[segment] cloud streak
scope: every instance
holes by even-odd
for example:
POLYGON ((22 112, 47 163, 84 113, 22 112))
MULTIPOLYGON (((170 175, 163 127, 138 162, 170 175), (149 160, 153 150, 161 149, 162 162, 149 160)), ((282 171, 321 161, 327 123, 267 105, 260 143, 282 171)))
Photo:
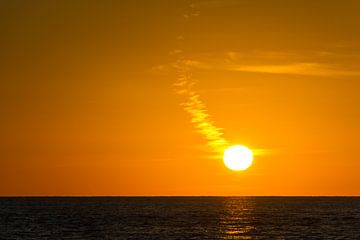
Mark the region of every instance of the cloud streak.
POLYGON ((330 66, 323 64, 312 62, 299 62, 297 63, 286 64, 268 65, 227 65, 224 69, 236 71, 247 72, 262 73, 283 74, 307 75, 314 76, 325 76, 329 77, 334 76, 360 76, 360 71, 348 70, 335 69, 330 66))
POLYGON ((184 97, 184 100, 181 104, 185 111, 189 113, 191 117, 191 120, 195 127, 198 132, 207 140, 208 144, 213 152, 222 153, 228 144, 227 140, 223 136, 223 129, 216 126, 209 113, 206 106, 200 98, 199 94, 195 91, 193 87, 195 83, 191 76, 189 61, 184 60, 180 60, 174 65, 178 73, 178 77, 174 85, 176 89, 176 93, 184 97))
MULTIPOLYGON (((360 76, 360 69, 354 67, 335 64, 337 55, 335 54, 321 52, 312 56, 308 56, 299 54, 282 52, 257 52, 250 54, 242 54, 238 52, 227 52, 225 55, 212 57, 198 57, 197 60, 188 60, 183 63, 187 66, 196 69, 198 69, 232 71, 258 73, 283 74, 304 75, 325 77, 360 76)), ((339 56, 339 62, 342 62, 339 56)))

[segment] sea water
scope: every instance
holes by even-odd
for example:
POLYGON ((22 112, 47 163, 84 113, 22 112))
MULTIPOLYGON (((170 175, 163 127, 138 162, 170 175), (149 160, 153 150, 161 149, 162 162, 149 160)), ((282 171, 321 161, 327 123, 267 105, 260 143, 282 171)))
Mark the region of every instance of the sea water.
POLYGON ((61 198, 55 197, 25 198, 0 198, 0 239, 168 239, 334 239, 360 239, 360 197, 192 197, 67 197, 61 198))

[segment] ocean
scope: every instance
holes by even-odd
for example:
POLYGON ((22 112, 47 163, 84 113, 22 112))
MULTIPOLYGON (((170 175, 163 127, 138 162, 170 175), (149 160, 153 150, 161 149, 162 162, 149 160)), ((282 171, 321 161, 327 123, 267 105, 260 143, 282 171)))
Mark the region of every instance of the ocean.
POLYGON ((18 198, 0 198, 0 239, 145 239, 280 239, 360 239, 360 197, 24 197, 18 198))

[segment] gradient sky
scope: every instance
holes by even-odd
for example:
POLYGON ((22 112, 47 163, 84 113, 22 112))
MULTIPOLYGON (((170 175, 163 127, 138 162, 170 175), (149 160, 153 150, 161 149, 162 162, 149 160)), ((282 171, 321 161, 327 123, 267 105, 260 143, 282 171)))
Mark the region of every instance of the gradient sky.
POLYGON ((114 1, 38 1, 2 0, 0 4, 0 110, 1 117, 0 160, 0 195, 360 195, 360 138, 360 1, 354 0, 333 1, 321 0, 294 1, 280 0, 114 1), (224 135, 230 143, 243 144, 258 151, 250 168, 242 172, 234 172, 226 168, 221 159, 209 149, 206 139, 196 132, 190 116, 180 105, 182 98, 173 91, 177 75, 173 68, 177 49, 181 49, 186 57, 197 91, 216 125, 223 129, 224 135))

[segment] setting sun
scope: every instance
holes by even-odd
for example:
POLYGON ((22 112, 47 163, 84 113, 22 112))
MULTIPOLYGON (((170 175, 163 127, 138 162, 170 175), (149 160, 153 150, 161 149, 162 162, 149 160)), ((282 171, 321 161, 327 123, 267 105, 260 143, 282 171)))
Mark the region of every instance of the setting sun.
POLYGON ((248 168, 252 163, 253 159, 253 155, 251 150, 247 147, 238 145, 234 145, 226 149, 224 153, 224 157, 223 157, 225 165, 230 169, 235 171, 244 170, 248 168))

